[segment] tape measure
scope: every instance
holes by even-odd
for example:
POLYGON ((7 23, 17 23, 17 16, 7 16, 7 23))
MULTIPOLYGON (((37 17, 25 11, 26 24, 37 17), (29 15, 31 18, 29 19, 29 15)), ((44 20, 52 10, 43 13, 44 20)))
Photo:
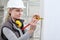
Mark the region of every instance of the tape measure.
POLYGON ((39 15, 35 15, 32 17, 38 20, 40 20, 40 16, 39 15))

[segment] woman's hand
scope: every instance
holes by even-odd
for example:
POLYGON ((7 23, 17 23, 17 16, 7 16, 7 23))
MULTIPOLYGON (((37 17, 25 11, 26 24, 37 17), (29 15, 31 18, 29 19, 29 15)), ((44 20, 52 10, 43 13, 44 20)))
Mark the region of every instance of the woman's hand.
POLYGON ((30 23, 30 30, 35 30, 36 29, 36 25, 38 21, 37 19, 33 17, 30 23))
POLYGON ((38 15, 34 15, 30 23, 30 30, 28 32, 31 34, 35 31, 37 23, 40 19, 40 16, 38 15))

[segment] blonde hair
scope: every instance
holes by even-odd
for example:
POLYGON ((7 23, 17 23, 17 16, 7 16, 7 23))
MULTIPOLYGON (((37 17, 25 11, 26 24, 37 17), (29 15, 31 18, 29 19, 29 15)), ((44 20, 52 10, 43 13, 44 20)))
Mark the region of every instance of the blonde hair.
POLYGON ((11 15, 10 16, 9 10, 11 9, 4 9, 4 15, 2 24, 6 22, 11 15))

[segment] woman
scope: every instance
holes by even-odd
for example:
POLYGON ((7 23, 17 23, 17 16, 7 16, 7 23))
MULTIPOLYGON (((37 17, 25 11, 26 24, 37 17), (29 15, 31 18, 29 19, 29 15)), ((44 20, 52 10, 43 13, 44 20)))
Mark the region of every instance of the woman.
POLYGON ((30 39, 30 37, 34 31, 36 27, 37 20, 33 18, 32 19, 31 23, 30 21, 30 26, 31 26, 30 30, 28 30, 25 34, 25 30, 22 31, 21 28, 18 28, 15 22, 16 20, 20 20, 22 24, 22 28, 23 26, 23 20, 21 19, 20 18, 23 12, 24 7, 25 8, 23 4, 22 0, 9 0, 7 4, 7 7, 8 11, 6 12, 8 12, 6 16, 5 15, 4 19, 1 31, 1 36, 3 39, 4 40, 27 40, 29 37, 30 39))

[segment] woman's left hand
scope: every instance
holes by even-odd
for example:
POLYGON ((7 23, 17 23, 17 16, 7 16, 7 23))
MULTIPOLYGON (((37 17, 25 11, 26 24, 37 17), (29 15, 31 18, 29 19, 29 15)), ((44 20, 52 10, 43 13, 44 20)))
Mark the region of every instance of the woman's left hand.
POLYGON ((32 19, 30 23, 30 30, 35 30, 36 29, 36 25, 38 21, 37 19, 33 18, 32 19))

